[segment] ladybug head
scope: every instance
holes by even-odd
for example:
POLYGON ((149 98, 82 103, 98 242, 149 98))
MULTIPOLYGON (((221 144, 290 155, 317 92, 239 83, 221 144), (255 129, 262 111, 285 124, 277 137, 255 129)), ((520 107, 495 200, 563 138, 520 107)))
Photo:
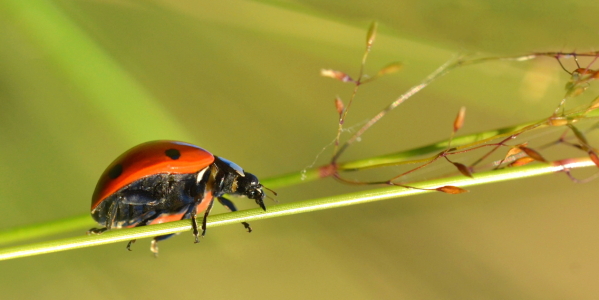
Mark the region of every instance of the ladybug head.
POLYGON ((244 177, 241 176, 237 177, 237 188, 236 193, 247 197, 254 200, 262 209, 266 211, 266 209, 263 201, 265 194, 263 190, 263 186, 260 183, 258 179, 255 175, 246 172, 244 177))

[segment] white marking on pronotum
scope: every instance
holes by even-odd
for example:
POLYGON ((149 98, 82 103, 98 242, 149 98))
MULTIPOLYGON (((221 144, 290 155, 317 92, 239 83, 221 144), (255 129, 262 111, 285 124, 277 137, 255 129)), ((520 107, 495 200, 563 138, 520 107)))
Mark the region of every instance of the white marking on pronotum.
POLYGON ((205 173, 208 169, 210 167, 207 167, 198 172, 197 179, 196 178, 196 183, 199 183, 202 179, 205 173))

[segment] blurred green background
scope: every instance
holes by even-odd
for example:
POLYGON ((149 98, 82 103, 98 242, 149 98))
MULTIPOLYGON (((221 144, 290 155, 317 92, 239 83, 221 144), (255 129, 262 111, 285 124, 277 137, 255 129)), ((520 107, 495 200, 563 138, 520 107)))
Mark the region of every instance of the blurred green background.
MULTIPOLYGON (((336 115, 332 101, 336 95, 348 100, 351 86, 317 76, 322 67, 357 73, 364 46, 365 33, 371 20, 380 21, 380 31, 366 70, 370 75, 390 61, 403 61, 403 71, 363 87, 348 121, 349 126, 364 121, 444 62, 459 53, 510 55, 541 51, 597 50, 599 3, 587 1, 439 1, 218 1, 29 1, 7 0, 0 2, 0 210, 0 230, 87 214, 96 179, 115 157, 135 144, 154 139, 179 139, 199 145, 233 161, 262 179, 300 170, 312 164, 322 149, 335 137, 336 115)), ((576 185, 561 174, 473 188, 470 193, 456 196, 433 194, 254 222, 252 235, 245 233, 241 225, 212 228, 198 246, 188 232, 161 244, 161 257, 154 260, 149 250, 149 240, 140 240, 129 253, 123 243, 0 262, 0 287, 3 299, 307 299, 590 299, 599 295, 599 227, 596 182, 576 185)), ((495 62, 457 70, 432 85, 384 119, 346 154, 345 159, 362 158, 419 146, 447 138, 459 106, 468 106, 466 125, 461 133, 471 133, 536 120, 550 115, 561 98, 568 75, 550 58, 525 62, 495 62)), ((296 201, 357 190, 329 179, 277 190, 280 202, 296 201)), ((539 145, 542 138, 558 138, 561 129, 531 135, 531 145, 539 145)), ((425 179, 453 169, 444 166, 409 179, 425 179)), ((551 160, 573 156, 559 148, 546 154, 551 160)), ((326 162, 332 150, 328 147, 318 159, 317 164, 326 162)), ((240 208, 253 208, 252 202, 239 200, 240 208)), ((63 236, 83 235, 86 227, 63 236)))

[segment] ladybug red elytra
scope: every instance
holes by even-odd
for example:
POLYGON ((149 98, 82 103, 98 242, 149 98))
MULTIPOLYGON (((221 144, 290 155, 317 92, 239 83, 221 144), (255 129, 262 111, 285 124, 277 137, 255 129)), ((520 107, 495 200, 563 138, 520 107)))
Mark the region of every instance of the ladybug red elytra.
MULTIPOLYGON (((237 210, 233 202, 221 196, 227 194, 246 197, 254 200, 262 209, 266 210, 263 200, 265 196, 262 186, 255 175, 243 171, 241 167, 230 161, 214 155, 200 147, 182 142, 161 140, 143 143, 128 150, 111 163, 101 176, 94 191, 91 206, 91 215, 103 228, 93 228, 87 233, 98 234, 113 228, 127 228, 187 219, 191 219, 195 243, 199 242, 199 232, 195 215, 204 210, 204 216, 201 228, 203 237, 206 231, 206 222, 215 198, 232 211, 237 210)), ((151 243, 151 251, 158 254, 157 242, 169 238, 175 234, 156 236, 151 243)), ((251 232, 249 223, 243 222, 244 227, 251 232)), ((133 239, 127 246, 128 250, 135 241, 133 239)))

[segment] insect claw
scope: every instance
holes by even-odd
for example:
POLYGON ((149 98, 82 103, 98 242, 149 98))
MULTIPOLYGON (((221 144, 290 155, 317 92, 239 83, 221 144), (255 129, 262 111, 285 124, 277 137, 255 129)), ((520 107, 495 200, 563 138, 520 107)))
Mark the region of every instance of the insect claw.
POLYGON ((132 240, 130 241, 129 241, 126 247, 128 251, 132 251, 131 246, 133 244, 137 241, 136 240, 132 240))

